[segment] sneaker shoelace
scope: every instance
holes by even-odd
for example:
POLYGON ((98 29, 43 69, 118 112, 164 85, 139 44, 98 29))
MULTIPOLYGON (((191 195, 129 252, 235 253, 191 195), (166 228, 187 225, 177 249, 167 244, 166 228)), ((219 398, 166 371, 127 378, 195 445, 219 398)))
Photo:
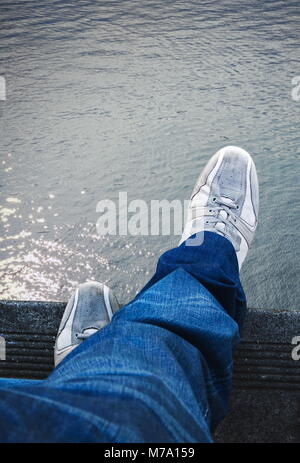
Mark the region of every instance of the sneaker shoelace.
MULTIPOLYGON (((205 220, 206 226, 211 224, 213 228, 223 235, 225 235, 226 224, 227 225, 238 222, 237 221, 234 211, 238 210, 239 208, 232 199, 225 197, 215 197, 211 200, 217 205, 215 206, 209 206, 209 212, 211 216, 205 220)), ((193 209, 200 210, 203 214, 203 209, 207 210, 207 207, 200 206, 200 207, 196 205, 193 209)), ((194 217, 195 220, 198 217, 194 217)))
POLYGON ((81 333, 76 333, 76 335, 75 335, 77 339, 82 340, 83 340, 87 339, 90 335, 91 334, 81 333))
POLYGON ((98 329, 94 328, 89 331, 93 331, 92 332, 88 332, 84 333, 85 332, 79 332, 75 334, 75 337, 80 340, 84 340, 86 339, 96 332, 100 330, 98 329))

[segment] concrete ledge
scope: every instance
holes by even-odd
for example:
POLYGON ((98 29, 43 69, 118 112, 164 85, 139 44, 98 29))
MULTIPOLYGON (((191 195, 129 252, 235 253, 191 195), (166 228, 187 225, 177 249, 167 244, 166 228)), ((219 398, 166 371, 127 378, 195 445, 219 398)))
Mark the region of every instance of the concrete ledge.
POLYGON ((242 335, 242 341, 234 356, 234 366, 233 387, 230 412, 218 428, 215 436, 216 442, 240 442, 244 443, 259 442, 263 443, 278 442, 300 442, 300 361, 292 360, 292 351, 295 346, 291 344, 293 337, 300 336, 300 312, 250 310, 242 335))
MULTIPOLYGON (((230 412, 217 430, 214 438, 219 442, 300 442, 300 361, 292 360, 292 338, 300 335, 300 312, 290 311, 266 311, 251 309, 242 333, 242 341, 234 356, 233 389, 230 412)), ((0 360, 0 377, 28 378, 39 379, 45 378, 53 368, 53 350, 55 338, 65 305, 65 303, 1 301, 0 306, 0 335, 6 340, 6 361, 0 360)))

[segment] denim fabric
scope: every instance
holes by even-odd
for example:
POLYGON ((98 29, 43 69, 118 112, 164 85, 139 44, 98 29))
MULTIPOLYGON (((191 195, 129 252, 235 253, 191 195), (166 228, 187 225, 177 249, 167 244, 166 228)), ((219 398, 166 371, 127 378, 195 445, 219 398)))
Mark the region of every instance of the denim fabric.
POLYGON ((163 254, 159 259, 155 275, 135 299, 115 314, 111 323, 85 341, 77 348, 43 381, 0 380, 0 442, 212 442, 212 432, 227 411, 231 385, 232 367, 232 353, 239 340, 239 328, 247 311, 245 297, 240 283, 238 265, 234 248, 228 240, 212 232, 205 232, 203 245, 199 246, 182 245, 163 254))

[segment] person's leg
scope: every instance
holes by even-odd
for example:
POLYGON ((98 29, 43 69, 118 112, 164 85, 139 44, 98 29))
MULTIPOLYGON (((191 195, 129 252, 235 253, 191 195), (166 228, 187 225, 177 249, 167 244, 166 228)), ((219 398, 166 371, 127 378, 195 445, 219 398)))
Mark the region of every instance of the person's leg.
POLYGON ((244 294, 240 285, 235 251, 229 241, 213 233, 207 232, 203 244, 198 247, 181 246, 166 253, 160 258, 153 283, 130 303, 114 315, 112 322, 72 351, 43 384, 15 389, 1 388, 0 401, 0 441, 97 441, 120 442, 178 442, 211 441, 211 431, 227 411, 232 367, 232 350, 238 341, 238 326, 232 317, 238 312, 242 315, 246 309, 244 294), (228 301, 229 315, 216 298, 228 301), (215 277, 209 272, 213 266, 215 277))
POLYGON ((29 379, 15 378, 2 378, 1 376, 0 381, 0 388, 9 389, 21 387, 26 386, 34 386, 39 384, 43 382, 44 380, 29 379))
MULTIPOLYGON (((211 432, 227 410, 232 368, 232 352, 239 339, 238 325, 244 317, 246 306, 244 294, 239 281, 239 267, 245 256, 255 225, 248 230, 244 218, 248 219, 249 203, 248 183, 253 176, 251 159, 247 153, 230 149, 228 153, 220 152, 217 158, 213 157, 212 170, 207 169, 198 189, 200 193, 195 207, 193 194, 192 206, 209 218, 206 222, 215 233, 206 232, 202 246, 181 246, 164 254, 160 259, 155 276, 134 301, 115 314, 110 325, 92 336, 70 353, 42 385, 15 390, 2 390, 0 396, 0 413, 3 418, 0 425, 0 439, 6 441, 40 441, 177 442, 212 441, 211 432), (240 166, 233 176, 235 165, 240 166)), ((188 231, 195 227, 188 223, 188 231)))

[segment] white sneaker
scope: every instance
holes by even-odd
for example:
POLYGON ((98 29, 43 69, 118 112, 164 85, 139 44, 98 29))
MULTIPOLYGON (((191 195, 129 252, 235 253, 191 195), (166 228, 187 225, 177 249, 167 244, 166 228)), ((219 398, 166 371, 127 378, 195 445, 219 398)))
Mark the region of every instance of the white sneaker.
POLYGON ((96 282, 88 282, 79 285, 75 292, 70 299, 65 309, 56 340, 54 353, 55 367, 76 347, 87 338, 108 324, 111 320, 114 313, 120 308, 117 300, 110 288, 103 284, 96 282))
POLYGON ((251 155, 240 147, 228 146, 219 150, 208 162, 197 181, 191 196, 187 214, 187 220, 180 244, 185 241, 192 235, 205 230, 217 233, 228 239, 233 245, 236 251, 240 269, 253 239, 257 224, 259 197, 258 180, 255 166, 251 155))

